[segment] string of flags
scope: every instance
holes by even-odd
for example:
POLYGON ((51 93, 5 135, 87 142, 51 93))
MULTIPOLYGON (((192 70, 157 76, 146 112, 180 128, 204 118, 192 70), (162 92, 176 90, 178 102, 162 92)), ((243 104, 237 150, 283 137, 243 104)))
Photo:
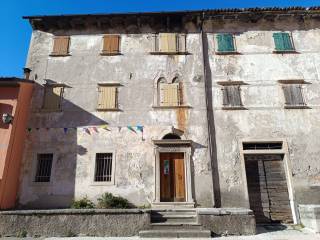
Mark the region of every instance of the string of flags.
MULTIPOLYGON (((104 125, 95 126, 77 127, 68 127, 60 128, 56 127, 52 128, 27 128, 27 130, 29 133, 33 131, 33 130, 37 130, 44 129, 48 131, 51 129, 63 129, 64 133, 66 134, 71 130, 76 130, 80 128, 81 129, 86 133, 90 135, 93 133, 99 133, 99 129, 103 129, 107 131, 111 131, 108 124, 104 124, 104 125)), ((139 132, 143 133, 142 134, 142 140, 143 138, 144 127, 141 125, 133 126, 129 125, 125 127, 136 134, 139 132)), ((122 126, 118 126, 118 131, 120 132, 123 127, 122 126)))

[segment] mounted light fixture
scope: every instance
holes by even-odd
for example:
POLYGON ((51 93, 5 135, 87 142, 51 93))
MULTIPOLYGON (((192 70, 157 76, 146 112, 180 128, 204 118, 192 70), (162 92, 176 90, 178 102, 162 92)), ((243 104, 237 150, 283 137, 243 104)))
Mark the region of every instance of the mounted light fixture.
POLYGON ((14 117, 11 115, 7 113, 4 113, 2 116, 2 122, 5 124, 12 124, 14 117))

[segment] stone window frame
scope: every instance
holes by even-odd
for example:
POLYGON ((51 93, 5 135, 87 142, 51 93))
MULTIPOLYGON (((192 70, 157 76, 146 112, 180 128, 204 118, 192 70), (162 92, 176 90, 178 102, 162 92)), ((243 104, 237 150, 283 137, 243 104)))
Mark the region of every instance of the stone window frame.
POLYGON ((181 140, 154 140, 154 159, 155 157, 154 179, 155 183, 154 188, 154 197, 152 203, 153 206, 170 205, 172 206, 179 205, 187 207, 194 207, 195 204, 192 190, 191 163, 191 155, 192 141, 183 139, 181 140), (185 182, 185 186, 186 202, 161 202, 160 199, 160 153, 171 153, 171 152, 176 153, 174 152, 184 153, 185 182))
POLYGON ((243 191, 246 203, 247 203, 246 208, 250 208, 248 187, 246 174, 245 163, 245 155, 252 154, 279 154, 283 155, 283 159, 284 167, 287 183, 289 198, 292 215, 294 223, 295 224, 301 223, 300 222, 298 209, 298 205, 295 199, 295 195, 293 185, 292 163, 290 158, 288 144, 287 139, 283 138, 243 138, 238 141, 238 145, 240 154, 240 164, 241 172, 240 174, 242 178, 243 182, 242 187, 243 185, 243 191), (245 143, 267 143, 272 142, 282 143, 282 149, 266 149, 248 150, 244 150, 243 145, 245 143))
POLYGON ((186 96, 185 92, 186 93, 183 82, 179 74, 175 74, 171 76, 167 77, 166 75, 162 74, 158 74, 154 80, 154 87, 153 85, 154 90, 153 99, 153 103, 152 107, 155 109, 168 109, 187 108, 191 108, 191 107, 188 103, 187 105, 186 96), (160 101, 160 97, 161 95, 159 85, 160 87, 160 83, 169 83, 167 84, 177 82, 179 83, 180 93, 180 105, 174 106, 161 106, 160 101))
POLYGON ((97 149, 90 154, 89 158, 90 164, 89 168, 90 182, 90 186, 113 186, 115 185, 116 163, 117 162, 116 159, 117 159, 116 152, 117 151, 106 148, 108 149, 102 149, 102 147, 100 151, 100 149, 97 149), (96 181, 95 180, 96 159, 96 154, 98 153, 111 153, 112 155, 112 170, 111 181, 100 182, 96 181))

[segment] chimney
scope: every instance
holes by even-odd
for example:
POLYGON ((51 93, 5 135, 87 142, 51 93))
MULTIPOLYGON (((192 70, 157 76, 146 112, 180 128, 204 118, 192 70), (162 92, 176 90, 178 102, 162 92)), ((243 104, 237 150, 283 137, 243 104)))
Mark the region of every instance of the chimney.
POLYGON ((29 80, 31 71, 31 69, 27 68, 23 68, 24 76, 25 79, 29 80))

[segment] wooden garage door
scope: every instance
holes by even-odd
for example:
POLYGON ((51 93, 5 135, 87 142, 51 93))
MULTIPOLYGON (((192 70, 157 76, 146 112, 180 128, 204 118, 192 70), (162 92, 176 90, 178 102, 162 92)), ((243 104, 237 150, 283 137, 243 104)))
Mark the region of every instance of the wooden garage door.
POLYGON ((292 222, 292 218, 285 172, 283 164, 283 155, 246 155, 245 157, 246 171, 248 187, 250 207, 254 212, 257 223, 268 223, 277 222, 290 223, 292 222))

